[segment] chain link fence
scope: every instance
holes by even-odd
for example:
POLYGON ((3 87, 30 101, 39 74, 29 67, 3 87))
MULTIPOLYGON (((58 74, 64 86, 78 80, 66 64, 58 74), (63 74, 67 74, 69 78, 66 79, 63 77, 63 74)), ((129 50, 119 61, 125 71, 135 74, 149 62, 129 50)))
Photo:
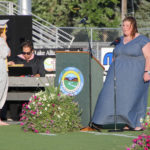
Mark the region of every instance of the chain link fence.
MULTIPOLYGON (((111 42, 117 38, 118 37, 122 35, 122 31, 121 28, 93 28, 77 27, 61 27, 59 28, 74 36, 75 38, 74 42, 88 42, 88 36, 91 43, 94 42, 111 42)), ((146 36, 150 38, 150 28, 141 28, 139 29, 138 29, 140 34, 146 35, 146 36)))
MULTIPOLYGON (((61 29, 67 32, 75 37, 75 39, 71 47, 74 48, 81 48, 85 51, 88 51, 89 49, 89 41, 91 46, 93 54, 98 60, 100 60, 101 52, 101 48, 104 47, 111 47, 110 44, 113 41, 118 37, 122 36, 122 32, 121 28, 97 28, 73 27, 61 27, 61 29)), ((142 28, 138 29, 140 34, 142 34, 150 38, 150 28, 142 28)))

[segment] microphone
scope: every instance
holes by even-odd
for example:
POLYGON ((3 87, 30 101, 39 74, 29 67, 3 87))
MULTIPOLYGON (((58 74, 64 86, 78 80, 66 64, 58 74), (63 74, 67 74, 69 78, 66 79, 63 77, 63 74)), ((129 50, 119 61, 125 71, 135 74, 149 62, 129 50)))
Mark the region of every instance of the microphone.
POLYGON ((114 40, 116 41, 113 41, 110 45, 110 46, 114 45, 115 46, 119 44, 121 39, 119 38, 121 37, 118 37, 114 40))
POLYGON ((86 22, 88 19, 88 17, 84 17, 84 18, 80 20, 79 24, 86 24, 86 22))

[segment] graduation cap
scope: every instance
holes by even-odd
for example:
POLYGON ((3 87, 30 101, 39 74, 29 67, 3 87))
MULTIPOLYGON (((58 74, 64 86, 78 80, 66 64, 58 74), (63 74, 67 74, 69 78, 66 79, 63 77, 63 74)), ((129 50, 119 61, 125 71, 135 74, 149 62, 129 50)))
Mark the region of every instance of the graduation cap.
POLYGON ((3 29, 3 33, 6 33, 6 29, 8 26, 7 27, 7 22, 10 20, 6 19, 8 20, 4 19, 6 20, 0 20, 0 28, 3 29))
POLYGON ((4 19, 6 20, 0 20, 0 28, 7 28, 7 22, 10 20, 6 19, 8 20, 4 19))

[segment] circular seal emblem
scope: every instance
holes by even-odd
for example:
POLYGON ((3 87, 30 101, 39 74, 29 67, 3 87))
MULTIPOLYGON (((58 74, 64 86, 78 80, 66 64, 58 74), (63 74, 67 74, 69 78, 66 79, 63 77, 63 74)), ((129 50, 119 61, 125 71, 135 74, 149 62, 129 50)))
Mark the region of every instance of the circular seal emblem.
POLYGON ((73 95, 71 96, 78 95, 80 93, 83 87, 84 83, 84 79, 82 74, 80 70, 74 67, 68 67, 64 69, 60 74, 59 79, 60 89, 64 94, 69 95, 73 95))
POLYGON ((56 60, 53 58, 46 58, 44 61, 44 67, 46 71, 50 72, 51 71, 55 71, 55 66, 56 60))

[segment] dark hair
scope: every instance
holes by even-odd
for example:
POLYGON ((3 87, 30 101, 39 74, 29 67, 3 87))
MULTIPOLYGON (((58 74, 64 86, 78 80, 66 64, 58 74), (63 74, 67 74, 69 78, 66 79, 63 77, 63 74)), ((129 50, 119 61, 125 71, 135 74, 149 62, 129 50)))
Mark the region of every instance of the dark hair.
POLYGON ((33 43, 29 41, 26 41, 22 43, 21 46, 22 51, 24 47, 28 47, 32 50, 30 51, 33 51, 33 43))
POLYGON ((132 38, 133 38, 138 31, 137 26, 136 19, 135 18, 131 16, 128 16, 124 18, 123 22, 128 21, 130 22, 132 27, 133 27, 131 34, 132 38))

